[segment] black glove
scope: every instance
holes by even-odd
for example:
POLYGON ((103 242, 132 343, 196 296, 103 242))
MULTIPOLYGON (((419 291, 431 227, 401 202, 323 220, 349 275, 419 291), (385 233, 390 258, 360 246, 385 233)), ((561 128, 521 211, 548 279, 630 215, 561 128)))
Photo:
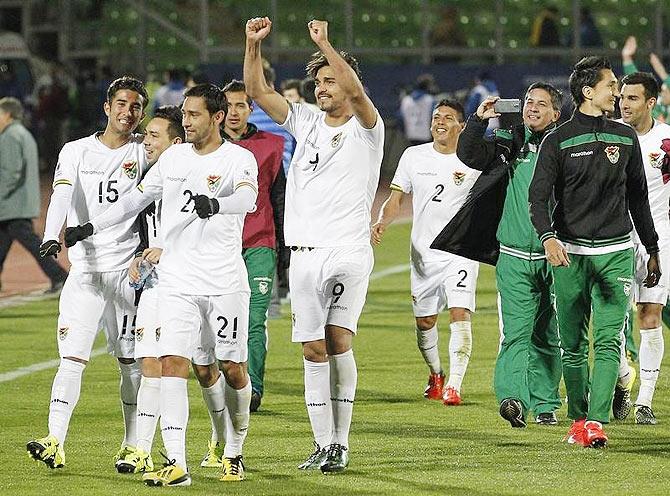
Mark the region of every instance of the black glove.
POLYGON ((60 243, 55 240, 49 240, 42 243, 39 249, 40 258, 44 258, 48 256, 52 256, 56 258, 58 253, 60 252, 62 248, 60 243))
POLYGON ((213 216, 219 212, 219 205, 218 201, 214 198, 210 198, 205 195, 195 195, 194 198, 194 203, 196 212, 199 217, 204 219, 213 216))
POLYGON ((74 227, 70 227, 66 228, 64 236, 64 241, 67 248, 74 246, 78 242, 83 240, 87 238, 93 234, 93 225, 90 223, 86 223, 86 224, 74 227))

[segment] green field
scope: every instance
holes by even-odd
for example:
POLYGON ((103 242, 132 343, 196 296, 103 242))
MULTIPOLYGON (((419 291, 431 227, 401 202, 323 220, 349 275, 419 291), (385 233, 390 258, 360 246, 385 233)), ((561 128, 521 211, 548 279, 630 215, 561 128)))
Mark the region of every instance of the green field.
MULTIPOLYGON (((670 495, 670 428, 669 369, 662 371, 654 403, 660 425, 636 427, 631 420, 609 424, 610 447, 601 451, 567 445, 560 441, 569 427, 563 406, 558 427, 540 427, 531 423, 526 430, 513 430, 498 415, 492 388, 492 372, 498 344, 498 332, 493 270, 482 266, 479 282, 478 311, 473 320, 473 353, 463 388, 464 406, 448 408, 421 398, 427 371, 415 344, 407 271, 379 277, 379 272, 406 263, 409 225, 391 227, 381 247, 376 249, 376 268, 355 347, 360 376, 351 437, 351 459, 349 471, 337 476, 301 472, 295 468, 311 451, 311 436, 302 394, 302 364, 299 346, 290 343, 290 318, 270 321, 270 346, 265 397, 260 412, 253 415, 245 448, 246 480, 240 484, 218 482, 218 472, 199 468, 209 434, 209 420, 196 382, 189 384, 191 412, 187 441, 193 485, 188 488, 160 489, 143 487, 137 476, 116 474, 112 460, 121 440, 123 431, 118 394, 118 375, 113 358, 105 355, 94 358, 84 374, 81 398, 72 420, 66 446, 66 468, 54 471, 28 459, 24 445, 29 439, 46 435, 47 410, 54 368, 0 383, 2 410, 0 456, 6 473, 0 479, 0 495, 99 495, 152 494, 163 491, 196 495, 227 494, 262 495, 340 494, 545 495, 589 493, 593 495, 670 495)), ((2 339, 0 374, 57 357, 54 333, 58 302, 51 300, 0 310, 0 335, 2 339)), ((447 361, 448 324, 445 315, 441 345, 443 361, 447 361)), ((154 449, 154 460, 161 458, 154 449)))

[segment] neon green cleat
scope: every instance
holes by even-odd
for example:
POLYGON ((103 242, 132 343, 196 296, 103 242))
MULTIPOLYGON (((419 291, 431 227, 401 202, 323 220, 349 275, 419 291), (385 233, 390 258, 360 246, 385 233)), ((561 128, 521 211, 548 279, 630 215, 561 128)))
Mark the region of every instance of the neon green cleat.
POLYGON ((210 468, 222 468, 223 449, 218 442, 208 441, 208 450, 202 461, 200 465, 201 467, 210 468))
POLYGON ((185 471, 185 469, 180 466, 175 464, 174 460, 170 460, 162 469, 152 472, 147 472, 143 475, 142 479, 145 484, 149 486, 159 487, 162 486, 191 486, 191 478, 189 473, 185 471))
POLYGON ((612 407, 612 412, 615 419, 622 420, 626 418, 632 409, 631 392, 633 386, 637 375, 635 368, 631 366, 630 369, 630 375, 629 379, 625 385, 622 385, 617 382, 614 393, 612 407))
POLYGON ((222 459, 222 474, 220 478, 221 481, 242 481, 244 478, 244 466, 242 460, 242 456, 241 455, 232 458, 224 457, 222 459))
POLYGON ((44 462, 50 469, 61 468, 65 465, 65 458, 64 451, 57 440, 52 434, 44 438, 30 441, 27 445, 27 449, 29 456, 35 460, 44 462))
POLYGON ((152 472, 154 469, 154 465, 150 454, 140 449, 133 450, 135 451, 130 452, 123 458, 117 460, 115 464, 116 468, 119 473, 131 473, 152 472))
POLYGON ((136 450, 136 448, 131 446, 126 445, 122 445, 121 447, 115 456, 114 455, 114 459, 115 465, 118 461, 122 460, 128 456, 133 454, 136 450))

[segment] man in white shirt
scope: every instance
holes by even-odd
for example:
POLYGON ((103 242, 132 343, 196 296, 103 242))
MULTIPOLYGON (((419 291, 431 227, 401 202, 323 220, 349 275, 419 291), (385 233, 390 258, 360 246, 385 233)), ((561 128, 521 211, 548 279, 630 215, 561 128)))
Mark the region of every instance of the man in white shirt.
POLYGON ((370 243, 370 210, 377 186, 383 151, 384 129, 382 119, 363 88, 356 60, 348 54, 336 51, 328 41, 327 22, 313 20, 308 24, 310 36, 320 50, 308 63, 307 71, 316 81, 315 95, 321 112, 316 113, 298 103, 291 104, 264 81, 260 50, 261 41, 270 33, 272 22, 266 17, 247 21, 244 78, 248 94, 272 119, 290 132, 296 139, 296 149, 288 172, 285 208, 285 243, 293 249, 289 277, 292 301, 293 341, 302 343, 305 375, 305 400, 314 436, 315 450, 299 469, 320 469, 325 473, 341 472, 347 467, 349 458, 348 440, 357 380, 357 370, 352 349, 353 339, 365 300, 373 259, 370 243))
MULTIPOLYGON (((640 144, 648 190, 649 201, 655 229, 659 237, 660 260, 663 265, 661 279, 656 286, 649 288, 644 285, 648 257, 638 235, 634 233, 635 272, 636 272, 633 298, 637 305, 637 312, 641 339, 639 351, 640 375, 640 388, 635 404, 635 424, 657 424, 651 405, 664 351, 664 341, 662 330, 661 313, 670 293, 670 220, 668 216, 668 206, 670 197, 670 126, 653 119, 651 114, 659 91, 658 83, 652 74, 636 72, 624 77, 621 82, 621 97, 619 103, 623 122, 635 129, 640 144)), ((635 379, 635 369, 628 364, 623 342, 619 373, 613 401, 613 415, 618 419, 625 419, 631 409, 630 393, 635 379)))
MULTIPOLYGON (((136 448, 136 400, 140 379, 139 368, 133 357, 136 309, 133 290, 127 285, 127 269, 139 240, 137 233, 133 227, 134 218, 103 231, 68 252, 72 266, 60 296, 57 339, 61 361, 52 386, 47 437, 31 441, 26 445, 30 456, 52 468, 62 468, 65 462, 63 447, 71 416, 79 398, 83 370, 87 364, 96 335, 102 324, 107 337, 107 350, 118 358, 121 375, 120 391, 125 425, 125 436, 116 460, 136 448)), ((62 249, 58 239, 64 223, 73 226, 110 209, 115 203, 135 189, 139 182, 146 163, 141 136, 133 133, 143 118, 148 99, 143 83, 136 79, 125 76, 112 82, 108 89, 104 110, 109 119, 105 131, 65 144, 60 153, 54 176, 53 191, 48 209, 43 243, 40 248, 40 256, 54 256, 62 249)))
POLYGON ((458 159, 456 151, 459 136, 464 126, 464 111, 460 104, 442 99, 434 109, 430 130, 433 142, 407 148, 402 156, 391 184, 391 194, 382 206, 377 223, 372 227, 373 243, 379 244, 387 227, 398 216, 405 194, 413 194, 413 223, 410 248, 411 288, 416 327, 417 344, 430 371, 428 383, 423 395, 428 399, 441 400, 447 406, 461 404, 461 387, 472 349, 471 314, 475 309, 475 295, 479 264, 460 256, 429 248, 433 241, 462 205, 480 172, 469 168, 458 159), (449 344, 449 377, 446 385, 438 350, 438 314, 448 304, 451 334, 449 344))
POLYGON ((162 369, 159 412, 163 440, 169 462, 163 469, 143 474, 143 480, 149 486, 186 486, 192 484, 186 461, 185 433, 188 420, 187 381, 190 363, 196 349, 215 354, 226 380, 225 403, 231 422, 224 450, 221 481, 239 481, 243 480, 242 447, 248 429, 251 386, 246 368, 249 297, 248 277, 242 255, 242 228, 246 213, 254 209, 257 192, 257 165, 252 153, 221 139, 220 128, 228 105, 222 89, 210 84, 201 84, 186 90, 182 111, 187 143, 172 146, 165 151, 136 189, 119 203, 116 208, 84 225, 69 229, 65 236, 67 244, 74 244, 90 235, 133 216, 155 200, 161 198, 161 223, 163 250, 158 268, 159 284, 159 309, 161 330, 158 336, 162 369))

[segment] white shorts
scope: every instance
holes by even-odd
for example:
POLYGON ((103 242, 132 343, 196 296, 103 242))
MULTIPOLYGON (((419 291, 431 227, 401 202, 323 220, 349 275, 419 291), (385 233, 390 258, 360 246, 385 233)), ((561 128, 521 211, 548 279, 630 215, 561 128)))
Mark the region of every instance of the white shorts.
POLYGON ((635 286, 633 298, 635 303, 656 303, 666 305, 670 291, 670 245, 661 246, 659 255, 661 263, 661 278, 658 284, 651 288, 644 287, 644 281, 647 276, 647 269, 646 265, 649 258, 643 245, 635 243, 634 247, 635 263, 635 286))
POLYGON ((289 284, 291 295, 292 317, 293 322, 292 335, 292 342, 305 342, 325 339, 325 325, 333 325, 342 327, 356 333, 358 321, 364 305, 367 293, 369 278, 373 265, 373 255, 371 246, 302 249, 291 253, 291 262, 289 270, 289 284))
POLYGON ((448 308, 464 308, 474 312, 476 304, 475 305, 476 286, 479 268, 479 263, 453 254, 448 261, 440 262, 430 262, 423 264, 411 264, 411 292, 413 304, 413 310, 415 317, 424 317, 439 314, 448 304, 448 308))
POLYGON ((107 338, 107 351, 118 358, 134 358, 136 312, 135 299, 135 292, 128 284, 126 269, 118 271, 104 272, 70 272, 66 280, 60 296, 57 338, 60 357, 70 356, 88 361, 97 332, 102 328, 107 338))
POLYGON ((159 291, 157 286, 143 290, 141 296, 137 311, 137 316, 135 336, 135 346, 134 355, 136 359, 150 357, 155 358, 159 358, 159 342, 161 331, 161 326, 159 316, 159 291))
POLYGON ((181 294, 159 286, 161 326, 159 341, 159 356, 175 355, 187 358, 197 365, 207 365, 213 363, 214 359, 242 363, 247 361, 248 351, 247 349, 250 293, 243 292, 210 296, 181 294))

